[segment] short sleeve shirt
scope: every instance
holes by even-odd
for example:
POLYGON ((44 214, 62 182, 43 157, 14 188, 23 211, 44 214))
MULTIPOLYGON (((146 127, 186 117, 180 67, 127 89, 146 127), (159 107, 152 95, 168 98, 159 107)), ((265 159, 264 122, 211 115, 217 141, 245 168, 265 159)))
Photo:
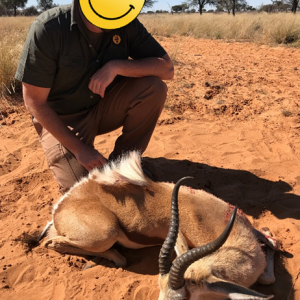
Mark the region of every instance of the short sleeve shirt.
POLYGON ((149 57, 162 57, 166 52, 156 40, 151 36, 140 22, 136 19, 124 27, 105 32, 101 36, 101 43, 99 51, 96 51, 84 33, 80 31, 74 18, 75 12, 74 13, 75 6, 73 1, 73 4, 56 7, 43 13, 32 23, 21 55, 16 73, 15 78, 21 81, 38 87, 51 88, 47 101, 50 106, 60 115, 71 114, 84 110, 95 105, 101 100, 101 96, 97 94, 93 94, 88 87, 90 79, 94 73, 106 63, 111 60, 118 59, 137 59, 149 57))

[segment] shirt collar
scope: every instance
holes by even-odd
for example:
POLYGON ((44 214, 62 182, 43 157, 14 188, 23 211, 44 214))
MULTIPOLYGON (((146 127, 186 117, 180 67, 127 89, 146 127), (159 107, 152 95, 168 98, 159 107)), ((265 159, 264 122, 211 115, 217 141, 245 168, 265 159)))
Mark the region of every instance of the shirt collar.
POLYGON ((73 0, 72 4, 71 5, 71 21, 70 28, 72 31, 72 27, 75 23, 76 25, 78 24, 77 19, 78 14, 77 12, 79 11, 76 11, 78 7, 79 3, 79 1, 77 0, 73 0))

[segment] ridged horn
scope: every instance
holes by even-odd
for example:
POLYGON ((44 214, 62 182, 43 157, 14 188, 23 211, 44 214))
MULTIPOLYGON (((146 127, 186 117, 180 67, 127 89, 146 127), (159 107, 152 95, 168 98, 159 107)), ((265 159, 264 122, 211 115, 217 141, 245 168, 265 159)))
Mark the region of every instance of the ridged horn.
POLYGON ((173 190, 171 202, 171 217, 169 231, 160 251, 159 260, 159 272, 162 276, 168 274, 171 268, 172 264, 172 256, 176 242, 179 226, 178 200, 178 194, 180 186, 185 180, 193 178, 194 177, 184 177, 179 180, 175 185, 173 190))
POLYGON ((185 283, 184 278, 184 274, 187 269, 191 264, 200 259, 214 252, 220 248, 224 244, 228 237, 230 233, 233 226, 237 210, 236 206, 225 229, 221 235, 214 241, 210 243, 197 248, 192 249, 183 254, 174 261, 172 266, 170 270, 169 279, 168 283, 171 289, 177 290, 183 287, 185 283))

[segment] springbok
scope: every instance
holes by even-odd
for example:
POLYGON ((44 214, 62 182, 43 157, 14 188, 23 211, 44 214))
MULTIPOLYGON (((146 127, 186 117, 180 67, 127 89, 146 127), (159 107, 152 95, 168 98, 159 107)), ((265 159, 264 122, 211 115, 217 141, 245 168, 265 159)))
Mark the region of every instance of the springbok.
MULTIPOLYGON (((56 204, 53 209, 52 221, 47 224, 41 235, 39 241, 46 236, 44 246, 62 253, 103 257, 115 262, 116 266, 122 267, 126 266, 126 260, 117 250, 111 247, 117 242, 125 247, 135 249, 157 245, 162 245, 168 234, 170 219, 170 200, 173 192, 174 184, 162 182, 156 183, 145 177, 141 168, 140 155, 136 152, 130 152, 127 156, 104 166, 102 170, 96 169, 92 170, 89 175, 74 185, 56 204)), ((260 276, 264 276, 263 283, 272 283, 274 279, 273 274, 264 273, 266 266, 266 258, 248 220, 239 209, 236 214, 236 219, 231 232, 228 238, 220 249, 194 262, 187 270, 185 277, 185 285, 178 290, 170 284, 168 270, 161 275, 160 285, 161 289, 160 299, 221 299, 215 291, 224 290, 229 291, 231 287, 235 292, 227 292, 225 298, 238 299, 271 299, 242 287, 247 287, 254 283, 260 276), (235 297, 236 293, 243 294, 243 298, 235 297)), ((178 199, 180 210, 180 233, 178 254, 185 252, 190 248, 195 248, 213 241, 221 234, 227 223, 233 210, 233 206, 204 191, 181 187, 178 199)), ((268 245, 269 241, 263 235, 255 231, 268 245)), ((181 180, 175 187, 174 192, 178 191, 181 180)), ((185 255, 190 256, 188 251, 185 255)))

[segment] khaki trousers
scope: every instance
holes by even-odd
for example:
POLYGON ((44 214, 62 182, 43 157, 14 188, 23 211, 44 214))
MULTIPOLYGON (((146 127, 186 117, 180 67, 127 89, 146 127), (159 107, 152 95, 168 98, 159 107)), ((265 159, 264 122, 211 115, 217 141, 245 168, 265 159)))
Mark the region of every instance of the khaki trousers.
MULTIPOLYGON (((167 93, 167 88, 165 83, 158 78, 152 77, 130 78, 124 78, 109 89, 102 100, 91 109, 70 115, 61 115, 59 116, 70 129, 86 144, 93 146, 95 136, 107 133, 122 127, 122 133, 117 139, 113 150, 110 155, 109 160, 120 156, 124 152, 132 150, 138 150, 143 154, 149 142, 164 105, 167 93)), ((61 193, 65 193, 71 187, 82 177, 88 173, 84 166, 80 165, 73 154, 67 149, 54 137, 35 119, 32 120, 39 136, 49 166, 55 179, 59 185, 61 193)))

